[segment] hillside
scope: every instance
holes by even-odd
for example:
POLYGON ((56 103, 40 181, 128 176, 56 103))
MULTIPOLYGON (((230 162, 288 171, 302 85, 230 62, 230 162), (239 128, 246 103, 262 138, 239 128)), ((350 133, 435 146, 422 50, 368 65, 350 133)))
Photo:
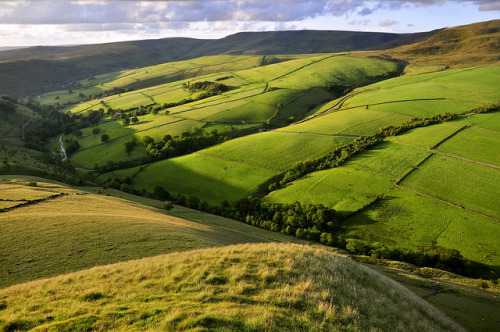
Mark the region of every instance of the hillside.
POLYGON ((437 65, 452 67, 467 67, 473 64, 478 65, 492 65, 500 63, 500 20, 495 20, 491 21, 483 22, 468 25, 453 27, 441 30, 426 40, 418 43, 402 46, 387 51, 391 56, 404 59, 414 64, 437 65))
POLYGON ((208 55, 220 55, 224 54, 241 55, 302 54, 344 52, 376 47, 380 44, 401 39, 409 43, 422 37, 419 33, 414 35, 364 32, 336 31, 283 31, 281 32, 258 32, 240 33, 216 40, 204 40, 185 38, 174 38, 64 47, 47 47, 41 46, 14 50, 0 51, 0 93, 18 97, 39 94, 61 88, 68 88, 69 82, 109 72, 153 65, 162 63, 196 58, 208 55))
POLYGON ((198 330, 207 329, 224 331, 237 330, 262 331, 304 330, 338 330, 447 331, 461 331, 462 329, 431 306, 400 285, 363 266, 325 251, 302 246, 273 244, 269 245, 242 245, 172 254, 100 267, 0 290, 1 305, 0 324, 7 330, 36 328, 40 329, 75 330, 113 329, 120 330, 198 330))
MULTIPOLYGON (((246 229, 232 230, 206 222, 199 215, 194 222, 174 216, 162 209, 149 207, 117 198, 81 191, 59 183, 38 178, 1 176, 0 185, 0 265, 0 288, 26 281, 57 275, 90 267, 177 251, 250 242, 269 242, 278 238, 246 229)), ((178 211, 174 208, 173 213, 183 216, 188 211, 178 211)))

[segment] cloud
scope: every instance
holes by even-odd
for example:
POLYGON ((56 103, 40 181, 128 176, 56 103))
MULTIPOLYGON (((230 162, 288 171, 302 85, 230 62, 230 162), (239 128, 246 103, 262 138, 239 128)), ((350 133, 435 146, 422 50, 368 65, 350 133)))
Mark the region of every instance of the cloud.
POLYGON ((364 8, 357 13, 360 15, 365 16, 373 13, 374 11, 371 9, 367 7, 364 8))
POLYGON ((378 25, 382 27, 386 27, 391 26, 397 24, 399 24, 400 23, 393 19, 386 19, 388 20, 380 21, 379 20, 378 25))
POLYGON ((353 19, 347 22, 348 25, 366 25, 372 20, 366 19, 364 19, 358 20, 353 19))

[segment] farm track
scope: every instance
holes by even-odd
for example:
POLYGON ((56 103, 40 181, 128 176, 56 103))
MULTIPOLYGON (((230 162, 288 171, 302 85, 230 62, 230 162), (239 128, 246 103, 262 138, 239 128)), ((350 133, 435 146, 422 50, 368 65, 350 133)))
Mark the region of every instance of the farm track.
POLYGON ((67 195, 69 194, 65 193, 60 193, 45 198, 32 200, 29 200, 25 202, 11 207, 0 209, 0 213, 4 213, 7 212, 20 208, 45 202, 54 199, 67 195))
POLYGON ((416 190, 412 189, 396 184, 395 183, 395 187, 419 194, 420 195, 425 196, 449 205, 469 212, 488 218, 496 221, 500 221, 500 219, 484 214, 480 212, 469 209, 455 204, 436 197, 420 192, 416 190))
POLYGON ((439 154, 453 158, 458 159, 469 162, 496 169, 500 169, 500 167, 498 166, 485 163, 474 160, 473 160, 458 156, 445 153, 440 151, 411 144, 392 140, 383 140, 386 142, 393 142, 393 143, 405 145, 434 153, 439 154))

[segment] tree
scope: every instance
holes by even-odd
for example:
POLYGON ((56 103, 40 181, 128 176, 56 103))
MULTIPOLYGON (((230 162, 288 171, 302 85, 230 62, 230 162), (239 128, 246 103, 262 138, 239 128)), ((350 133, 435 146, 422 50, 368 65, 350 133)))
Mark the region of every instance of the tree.
POLYGON ((170 211, 174 206, 172 202, 167 200, 167 201, 164 202, 164 206, 165 210, 170 211))
POLYGON ((110 137, 108 136, 110 135, 104 134, 101 136, 101 140, 104 144, 105 143, 108 141, 109 141, 110 137))
POLYGON ((75 135, 77 138, 81 138, 83 135, 82 131, 81 130, 77 130, 75 133, 75 135))
POLYGON ((156 108, 151 108, 150 113, 153 115, 157 115, 159 110, 156 108))
POLYGON ((149 136, 144 136, 143 139, 144 144, 147 146, 148 146, 153 143, 154 143, 154 139, 149 136))
POLYGON ((167 109, 164 114, 167 115, 171 114, 170 113, 169 109, 168 111, 167 109))
POLYGON ((137 117, 137 116, 134 116, 131 120, 133 124, 135 124, 140 121, 139 120, 137 117))
POLYGON ((81 98, 84 98, 85 96, 83 92, 80 92, 78 96, 81 98))
POLYGON ((93 128, 92 132, 94 135, 98 135, 100 132, 101 131, 100 128, 96 127, 94 128, 93 128))
POLYGON ((122 119, 122 123, 125 127, 126 126, 130 125, 130 118, 126 117, 122 119))

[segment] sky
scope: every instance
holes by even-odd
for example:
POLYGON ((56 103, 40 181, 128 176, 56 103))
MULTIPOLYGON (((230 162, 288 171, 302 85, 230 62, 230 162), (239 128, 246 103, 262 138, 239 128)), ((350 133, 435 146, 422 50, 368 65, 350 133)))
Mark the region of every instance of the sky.
POLYGON ((101 43, 118 41, 175 37, 186 37, 208 39, 220 38, 234 33, 246 31, 308 30, 341 30, 407 33, 426 31, 500 18, 500 0, 389 0, 381 1, 349 0, 252 0, 248 1, 234 0, 225 1, 211 0, 165 1, 105 0, 0 0, 0 46, 67 45, 101 43))

